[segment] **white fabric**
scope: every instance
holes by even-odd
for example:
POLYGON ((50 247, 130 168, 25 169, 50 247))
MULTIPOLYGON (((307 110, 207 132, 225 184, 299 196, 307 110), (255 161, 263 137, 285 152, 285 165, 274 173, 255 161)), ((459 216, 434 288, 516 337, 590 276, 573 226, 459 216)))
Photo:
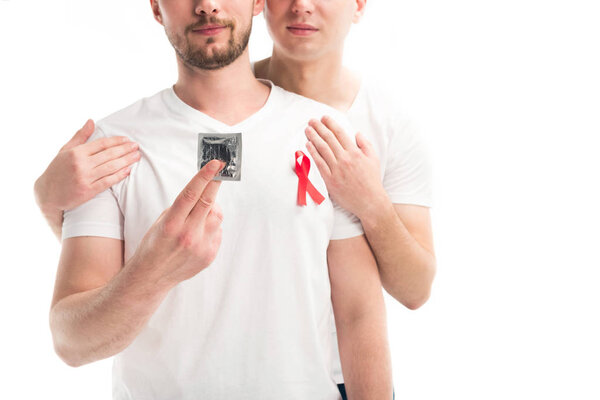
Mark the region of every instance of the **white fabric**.
MULTIPOLYGON (((396 107, 398 103, 393 94, 389 93, 377 80, 371 77, 364 77, 357 95, 350 109, 346 113, 355 131, 346 133, 353 137, 356 132, 361 132, 373 145, 380 161, 381 178, 385 189, 392 202, 396 204, 409 204, 432 207, 433 203, 432 184, 432 165, 427 143, 419 133, 413 121, 405 116, 403 112, 396 107)), ((344 383, 337 343, 337 336, 335 322, 332 315, 333 327, 332 325, 333 356, 334 364, 333 369, 336 383, 344 383)))
POLYGON ((344 115, 324 105, 271 85, 271 93, 263 108, 239 124, 228 126, 188 106, 169 88, 142 100, 98 122, 96 131, 89 140, 104 136, 124 135, 139 143, 142 156, 127 178, 79 207, 64 213, 63 239, 75 236, 102 236, 125 240, 125 262, 132 256, 145 233, 163 210, 171 205, 177 195, 196 172, 197 154, 197 134, 201 132, 242 132, 243 146, 241 182, 222 182, 217 199, 224 215, 222 243, 215 261, 205 270, 171 290, 143 330, 130 346, 113 358, 113 399, 265 399, 338 400, 340 396, 333 375, 332 310, 326 252, 329 241, 361 235, 363 231, 356 217, 334 206, 327 196, 326 187, 313 161, 309 175, 311 182, 327 199, 318 207, 308 195, 305 208, 296 205, 297 177, 293 168, 295 150, 302 150, 309 158, 304 131, 309 119, 330 114, 350 132, 352 128, 344 115))

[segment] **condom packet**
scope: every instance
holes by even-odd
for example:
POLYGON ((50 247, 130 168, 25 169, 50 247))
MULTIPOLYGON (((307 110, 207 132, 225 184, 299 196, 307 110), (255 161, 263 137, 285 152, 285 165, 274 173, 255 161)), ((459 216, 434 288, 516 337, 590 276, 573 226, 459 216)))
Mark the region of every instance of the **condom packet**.
POLYGON ((224 167, 214 179, 221 180, 241 181, 242 142, 242 138, 241 133, 198 133, 198 155, 197 168, 200 169, 210 161, 216 159, 223 161, 227 164, 224 167))

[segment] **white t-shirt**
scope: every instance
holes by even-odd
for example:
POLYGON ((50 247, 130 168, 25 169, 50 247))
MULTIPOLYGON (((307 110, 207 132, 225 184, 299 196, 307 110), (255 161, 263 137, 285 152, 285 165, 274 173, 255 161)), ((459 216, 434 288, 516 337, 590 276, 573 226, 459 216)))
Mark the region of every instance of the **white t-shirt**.
MULTIPOLYGON (((374 77, 364 77, 354 102, 346 114, 355 130, 364 134, 374 147, 380 161, 380 169, 383 185, 392 202, 396 204, 409 204, 432 207, 433 203, 432 186, 432 165, 427 143, 419 133, 413 121, 399 110, 396 99, 374 77)), ((332 329, 332 340, 336 343, 332 348, 334 352, 332 357, 334 361, 333 372, 336 383, 344 383, 337 343, 337 336, 334 317, 332 329)), ((347 132, 350 136, 354 136, 355 132, 347 132)))
POLYGON ((113 399, 293 399, 304 400, 341 398, 333 374, 333 319, 326 253, 329 241, 361 235, 363 231, 356 217, 332 204, 314 161, 308 178, 327 199, 319 206, 307 195, 307 206, 301 207, 296 204, 298 178, 293 170, 295 150, 302 150, 309 158, 304 131, 309 119, 330 114, 351 132, 351 126, 344 115, 327 106, 289 92, 271 84, 269 99, 260 110, 235 126, 228 126, 187 105, 169 88, 142 100, 98 122, 90 141, 99 137, 124 135, 139 143, 142 156, 127 178, 77 208, 64 212, 63 239, 75 236, 102 236, 125 240, 125 262, 132 256, 147 230, 197 172, 197 133, 227 133, 242 132, 242 177, 240 182, 223 181, 216 200, 224 214, 222 242, 214 263, 194 277, 179 284, 171 290, 137 338, 113 359, 113 399))

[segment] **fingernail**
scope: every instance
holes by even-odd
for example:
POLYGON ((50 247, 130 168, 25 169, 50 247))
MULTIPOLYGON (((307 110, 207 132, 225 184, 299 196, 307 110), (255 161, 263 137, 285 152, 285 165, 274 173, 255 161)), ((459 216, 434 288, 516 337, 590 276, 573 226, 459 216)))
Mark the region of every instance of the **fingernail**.
POLYGON ((211 173, 215 173, 219 170, 224 166, 224 163, 222 161, 218 160, 211 160, 208 165, 208 169, 211 173))

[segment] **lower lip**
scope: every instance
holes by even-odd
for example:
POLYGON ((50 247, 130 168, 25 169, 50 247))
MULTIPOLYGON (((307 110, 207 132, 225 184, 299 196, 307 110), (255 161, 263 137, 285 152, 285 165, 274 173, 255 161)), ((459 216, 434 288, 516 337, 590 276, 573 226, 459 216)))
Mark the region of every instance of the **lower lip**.
POLYGON ((304 29, 294 28, 288 27, 287 30, 291 32, 293 34, 299 36, 309 36, 317 32, 319 30, 313 29, 304 29))
POLYGON ((191 32, 198 34, 208 36, 213 36, 218 34, 225 30, 225 27, 216 27, 214 28, 204 29, 198 30, 194 30, 191 32))

